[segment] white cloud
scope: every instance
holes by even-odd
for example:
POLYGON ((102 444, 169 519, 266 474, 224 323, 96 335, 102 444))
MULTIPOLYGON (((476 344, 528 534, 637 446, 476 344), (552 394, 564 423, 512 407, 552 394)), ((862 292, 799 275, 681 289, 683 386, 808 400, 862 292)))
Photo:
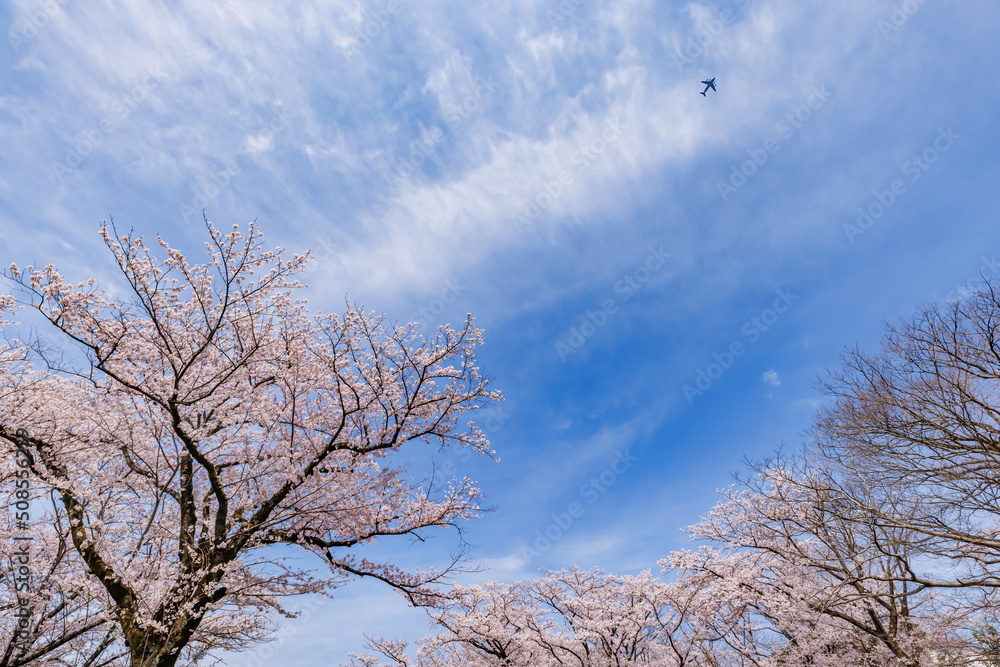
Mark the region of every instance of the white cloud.
MULTIPOLYGON (((661 43, 676 43, 690 27, 655 21, 656 2, 620 1, 587 18, 582 4, 573 20, 550 24, 543 4, 524 3, 465 14, 442 2, 400 11, 358 55, 341 48, 380 6, 345 2, 290 6, 277 3, 190 3, 153 13, 144 1, 132 0, 121 10, 68 8, 25 48, 21 63, 34 62, 49 83, 38 91, 51 107, 49 123, 36 125, 20 150, 56 155, 104 114, 107 103, 125 93, 152 68, 162 67, 170 76, 96 152, 138 165, 148 188, 166 193, 180 189, 187 204, 196 189, 244 144, 256 163, 255 175, 241 174, 230 191, 249 210, 265 208, 278 183, 289 200, 288 218, 318 212, 334 225, 352 229, 341 262, 330 262, 326 282, 375 296, 394 294, 399 283, 419 288, 479 264, 494 253, 530 241, 510 219, 567 169, 575 178, 527 231, 558 235, 605 210, 622 219, 633 204, 623 193, 659 188, 664 168, 682 168, 698 156, 730 141, 754 123, 769 122, 784 100, 795 99, 804 85, 819 82, 832 54, 817 48, 801 55, 791 80, 778 54, 790 39, 809 39, 793 3, 767 2, 741 14, 698 63, 719 72, 726 91, 708 104, 691 90, 697 75, 677 72, 672 62, 651 62, 644 44, 653 33, 661 43), (444 114, 454 111, 478 80, 493 76, 504 82, 455 132, 450 132, 418 172, 397 188, 388 187, 380 169, 405 157, 415 140, 435 126, 445 128, 444 114), (572 158, 613 119, 622 120, 623 134, 597 158, 575 173, 572 158), (346 218, 325 192, 328 183, 363 183, 354 200, 371 202, 346 218), (285 137, 259 136, 279 102, 296 117, 285 137), (286 171, 300 155, 309 171, 298 175, 286 171), (573 21, 592 18, 593 31, 579 33, 573 21), (398 99, 383 99, 404 81, 408 83, 398 99), (94 40, 103 33, 128 37, 94 40), (52 126, 62 139, 52 142, 52 126)), ((81 182, 60 193, 67 198, 101 190, 88 169, 81 182)), ((826 11, 841 25, 862 10, 852 3, 826 11)), ((212 200, 210 214, 226 211, 230 199, 212 200)), ((690 17, 705 20, 707 8, 691 4, 690 17)), ((4 136, 22 132, 21 121, 1 131, 4 136)), ((826 26, 826 18, 813 16, 809 26, 826 26)))

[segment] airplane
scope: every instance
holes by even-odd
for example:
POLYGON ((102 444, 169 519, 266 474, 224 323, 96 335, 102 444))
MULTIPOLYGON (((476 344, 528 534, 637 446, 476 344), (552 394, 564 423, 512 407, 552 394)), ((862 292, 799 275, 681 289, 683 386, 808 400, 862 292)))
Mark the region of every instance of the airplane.
POLYGON ((713 79, 708 80, 704 80, 700 83, 706 84, 705 91, 701 92, 702 96, 707 96, 706 93, 709 88, 717 92, 715 84, 715 77, 711 78, 713 79))

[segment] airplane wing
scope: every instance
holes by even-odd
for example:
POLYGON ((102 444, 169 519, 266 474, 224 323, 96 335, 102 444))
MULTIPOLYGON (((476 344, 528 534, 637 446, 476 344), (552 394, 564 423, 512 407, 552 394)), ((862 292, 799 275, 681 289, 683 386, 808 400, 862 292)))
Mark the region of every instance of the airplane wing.
POLYGON ((707 85, 713 85, 711 81, 707 80, 704 80, 700 82, 707 85))
POLYGON ((717 92, 717 90, 714 81, 713 82, 709 84, 711 86, 712 90, 717 92))

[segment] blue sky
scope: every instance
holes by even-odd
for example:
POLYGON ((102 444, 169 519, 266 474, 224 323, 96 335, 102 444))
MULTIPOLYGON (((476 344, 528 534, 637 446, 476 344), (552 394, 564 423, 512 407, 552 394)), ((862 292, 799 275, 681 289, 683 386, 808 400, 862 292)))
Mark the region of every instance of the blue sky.
MULTIPOLYGON (((513 580, 572 563, 634 574, 688 543, 682 529, 708 510, 743 460, 799 444, 820 399, 812 380, 849 345, 875 350, 885 321, 895 321, 925 302, 950 298, 968 280, 1000 271, 997 212, 1000 6, 986 0, 844 0, 832 3, 767 0, 457 3, 184 1, 16 0, 0 9, 7 28, 0 94, 0 261, 56 265, 76 280, 92 276, 114 289, 113 265, 97 234, 102 218, 166 240, 200 258, 205 238, 200 209, 220 226, 257 219, 271 244, 317 257, 308 275, 310 304, 327 312, 341 308, 345 295, 401 321, 419 319, 427 328, 475 314, 487 337, 479 359, 507 399, 486 426, 502 462, 447 457, 456 472, 475 478, 498 511, 466 526, 484 572, 462 578, 513 580), (536 555, 526 552, 547 529, 560 536, 536 555), (715 76, 719 92, 702 97, 700 79, 715 76), (576 502, 580 509, 565 530, 556 525, 576 502)), ((364 582, 348 585, 299 624, 270 658, 287 665, 335 664, 362 645, 364 632, 414 639, 424 633, 423 615, 384 587, 364 582)), ((388 542, 379 551, 412 566, 441 565, 455 538, 444 533, 424 548, 388 542)))

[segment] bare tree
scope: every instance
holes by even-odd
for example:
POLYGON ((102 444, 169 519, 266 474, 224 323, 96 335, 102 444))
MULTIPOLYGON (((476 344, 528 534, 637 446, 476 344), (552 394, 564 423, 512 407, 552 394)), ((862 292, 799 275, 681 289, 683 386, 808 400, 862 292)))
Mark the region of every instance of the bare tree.
POLYGON ((830 472, 822 482, 861 522, 874 522, 887 531, 904 531, 922 552, 939 560, 934 570, 910 571, 913 582, 936 587, 1000 588, 1000 340, 1000 301, 991 284, 978 293, 951 304, 926 306, 911 317, 888 327, 880 351, 872 356, 855 349, 845 354, 842 366, 820 382, 833 401, 819 413, 813 431, 817 460, 830 472))

